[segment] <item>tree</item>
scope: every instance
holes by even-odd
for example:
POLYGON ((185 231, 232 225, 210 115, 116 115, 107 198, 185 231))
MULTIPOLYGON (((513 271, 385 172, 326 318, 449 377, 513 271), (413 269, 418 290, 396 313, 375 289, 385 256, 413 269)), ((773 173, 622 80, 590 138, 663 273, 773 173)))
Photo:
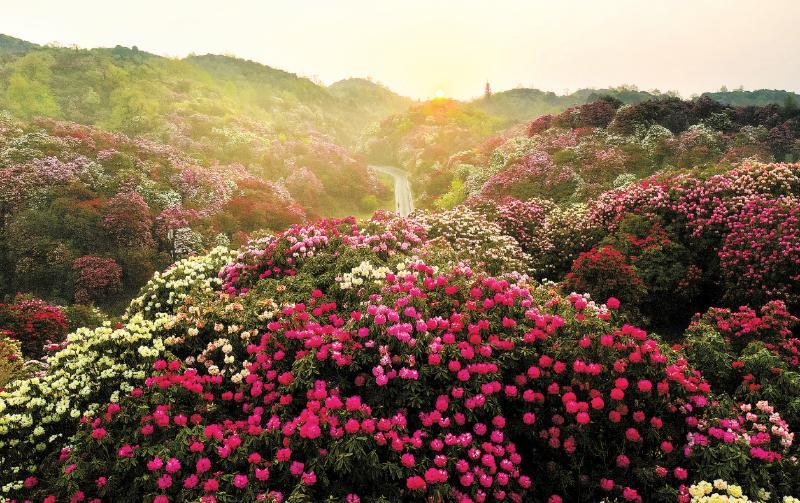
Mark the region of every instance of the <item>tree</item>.
POLYGON ((109 200, 105 206, 105 215, 103 221, 103 227, 119 246, 134 248, 151 248, 154 244, 152 233, 153 223, 148 205, 137 192, 124 192, 118 194, 109 200))
POLYGON ((9 78, 6 94, 6 102, 8 107, 17 114, 27 118, 35 116, 59 116, 60 108, 50 90, 49 84, 52 78, 51 66, 55 63, 53 57, 46 53, 35 52, 27 55, 9 66, 14 71, 9 78))
POLYGON ((74 261, 72 267, 75 274, 75 302, 89 304, 119 292, 121 285, 122 269, 114 259, 91 256, 83 256, 74 261))
POLYGON ((791 112, 796 111, 798 107, 797 103, 794 98, 791 94, 787 94, 784 99, 784 101, 783 105, 785 109, 787 112, 791 112))
POLYGON ((133 86, 129 85, 119 88, 111 93, 111 115, 108 124, 114 129, 119 129, 133 135, 151 132, 157 129, 160 121, 159 117, 161 110, 159 102, 151 97, 146 91, 133 86))
POLYGON ((18 296, 13 304, 0 304, 0 326, 4 327, 0 332, 13 339, 19 341, 23 357, 27 359, 39 359, 46 353, 46 346, 59 344, 66 338, 68 325, 68 321, 61 309, 42 300, 18 296))
POLYGON ((46 85, 28 78, 19 74, 14 74, 10 77, 8 87, 6 93, 6 100, 10 109, 20 116, 27 118, 35 116, 57 116, 60 112, 59 107, 46 85))

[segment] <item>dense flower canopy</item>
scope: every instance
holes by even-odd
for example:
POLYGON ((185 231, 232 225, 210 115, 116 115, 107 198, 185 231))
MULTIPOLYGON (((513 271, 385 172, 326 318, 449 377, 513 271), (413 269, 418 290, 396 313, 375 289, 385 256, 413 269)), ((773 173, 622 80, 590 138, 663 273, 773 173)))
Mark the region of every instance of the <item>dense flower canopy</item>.
MULTIPOLYGON (((8 482, 2 488, 12 498, 170 500, 203 499, 211 501, 274 500, 415 501, 426 497, 458 501, 595 501, 605 497, 636 501, 675 501, 689 482, 720 476, 704 462, 723 448, 762 464, 756 485, 797 490, 790 480, 797 471, 791 427, 765 402, 756 404, 743 419, 714 399, 713 389, 683 354, 662 344, 659 337, 621 321, 616 297, 602 304, 583 294, 561 294, 555 286, 539 286, 517 271, 493 277, 481 255, 439 236, 434 223, 378 213, 371 221, 333 220, 300 226, 252 242, 235 257, 221 248, 204 257, 187 259, 152 280, 130 307, 125 327, 82 330, 69 336, 66 348, 53 356, 47 376, 16 381, 0 395, 0 468, 8 482), (730 428, 738 420, 737 436, 717 440, 715 427, 730 428), (777 426, 765 437, 754 435, 764 420, 777 426)), ((494 239, 485 239, 474 246, 496 246, 494 239)))
POLYGON ((31 299, 0 307, 0 496, 12 501, 262 501, 429 502, 696 501, 794 501, 800 490, 800 453, 793 434, 800 426, 800 341, 797 337, 800 296, 800 163, 775 162, 792 155, 800 116, 788 107, 730 108, 703 98, 690 101, 667 98, 631 105, 607 97, 490 138, 484 114, 447 99, 423 104, 383 122, 366 140, 365 151, 383 155, 393 144, 418 189, 422 209, 407 217, 380 210, 368 218, 314 219, 334 200, 352 200, 351 210, 373 208, 381 190, 362 159, 316 134, 288 138, 237 120, 214 126, 210 116, 179 117, 174 139, 193 152, 213 138, 223 162, 202 162, 164 144, 64 122, 42 121, 35 126, 0 117, 1 168, 14 182, 0 181, 0 205, 10 240, 0 279, 86 305, 61 308, 31 299), (106 323, 92 305, 122 307, 134 289, 144 284, 121 317, 106 323), (209 133, 201 138, 183 136, 190 128, 209 133), (74 318, 85 326, 65 335, 74 318))

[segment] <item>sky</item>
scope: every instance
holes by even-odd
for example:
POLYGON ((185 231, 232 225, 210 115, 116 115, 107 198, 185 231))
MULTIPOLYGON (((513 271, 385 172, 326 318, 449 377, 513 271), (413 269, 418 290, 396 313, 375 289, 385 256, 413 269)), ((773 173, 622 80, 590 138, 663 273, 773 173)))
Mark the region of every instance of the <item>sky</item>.
POLYGON ((132 2, 101 0, 0 0, 0 32, 37 43, 56 43, 86 47, 133 46, 157 54, 177 57, 209 53, 236 55, 328 83, 350 77, 369 77, 404 95, 425 100, 440 90, 449 97, 464 99, 482 95, 487 79, 495 91, 519 87, 532 87, 562 93, 588 87, 606 87, 627 84, 646 90, 677 91, 685 97, 722 87, 753 89, 766 88, 800 91, 800 0, 479 0, 223 0, 139 0, 132 2))

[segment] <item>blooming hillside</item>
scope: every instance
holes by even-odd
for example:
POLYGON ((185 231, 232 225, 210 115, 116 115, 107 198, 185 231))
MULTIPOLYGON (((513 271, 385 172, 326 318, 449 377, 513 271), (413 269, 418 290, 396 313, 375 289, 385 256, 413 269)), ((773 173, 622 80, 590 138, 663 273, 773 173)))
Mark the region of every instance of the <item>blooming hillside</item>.
POLYGON ((220 242, 243 242, 252 231, 282 229, 329 207, 359 208, 359 200, 354 201, 350 190, 359 190, 363 196, 381 196, 383 189, 361 161, 352 157, 347 151, 320 138, 304 142, 278 141, 262 168, 218 164, 204 165, 181 151, 164 145, 67 122, 41 120, 33 123, 14 120, 0 115, 0 211, 4 217, 0 251, 2 293, 29 292, 61 302, 99 303, 107 308, 130 298, 153 273, 179 258, 201 252, 220 242), (343 190, 342 179, 352 180, 349 190, 343 190))
POLYGON ((800 459, 800 245, 800 113, 789 93, 739 91, 689 100, 619 88, 599 96, 586 89, 567 96, 520 89, 465 103, 443 98, 415 104, 368 80, 349 79, 327 87, 253 62, 211 55, 172 60, 125 48, 86 50, 40 47, 0 35, 0 113, 0 502, 339 502, 352 503, 427 502, 728 502, 800 503, 800 459), (392 194, 367 168, 367 158, 407 169, 419 210, 406 217, 376 208, 392 194), (344 149, 373 121, 361 138, 362 157, 344 149), (529 122, 531 109, 553 112, 529 122))
POLYGON ((542 116, 529 124, 525 133, 516 128, 455 155, 438 159, 439 167, 428 171, 429 184, 442 192, 428 194, 433 204, 439 198, 445 207, 469 197, 501 198, 508 195, 524 200, 534 197, 574 203, 585 202, 612 188, 620 187, 663 170, 698 169, 714 166, 734 167, 746 159, 764 162, 779 162, 800 158, 800 108, 775 105, 736 107, 721 104, 708 98, 686 100, 663 98, 629 105, 607 96, 594 102, 569 109, 555 116, 542 116))
POLYGON ((631 501, 686 501, 715 490, 703 480, 727 479, 733 492, 744 491, 764 500, 800 493, 800 471, 792 430, 798 426, 797 409, 783 401, 770 403, 798 366, 790 331, 796 321, 779 302, 758 313, 714 310, 691 325, 684 346, 667 347, 659 336, 624 322, 621 301, 560 292, 556 284, 539 285, 517 268, 525 265, 498 225, 482 224, 466 210, 451 214, 426 214, 410 219, 380 213, 362 224, 350 219, 304 224, 253 242, 235 254, 219 249, 206 256, 187 259, 153 279, 130 305, 124 326, 82 329, 69 336, 66 347, 51 358, 49 371, 38 377, 15 380, 0 395, 0 468, 5 496, 11 500, 218 501, 597 501, 604 498, 631 501), (730 341, 734 372, 717 376, 728 363, 695 348, 710 336, 730 341), (784 373, 743 376, 767 384, 739 391, 734 379, 749 366, 765 365, 759 359, 784 369, 784 373), (468 243, 447 233, 453 218, 476 219, 458 232, 475 234, 468 243))

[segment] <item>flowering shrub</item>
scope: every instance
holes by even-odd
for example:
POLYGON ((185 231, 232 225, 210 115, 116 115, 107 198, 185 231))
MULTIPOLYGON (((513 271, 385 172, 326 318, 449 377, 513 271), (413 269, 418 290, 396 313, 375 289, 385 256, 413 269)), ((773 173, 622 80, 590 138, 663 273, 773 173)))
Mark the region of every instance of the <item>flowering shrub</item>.
MULTIPOLYGON (((800 279, 796 275, 797 221, 797 196, 800 192, 800 173, 796 164, 747 164, 706 178, 685 174, 651 179, 606 193, 590 205, 589 218, 612 234, 627 219, 637 217, 663 223, 668 232, 667 238, 684 252, 683 267, 686 280, 695 279, 695 286, 706 290, 691 292, 695 298, 708 297, 714 303, 740 304, 750 302, 759 305, 777 297, 787 302, 791 308, 798 302, 796 289, 800 279)), ((696 305, 695 310, 706 309, 707 305, 696 305)), ((655 261, 666 265, 664 258, 655 261)), ((690 284, 681 278, 680 283, 690 284)))
POLYGON ((578 256, 580 252, 588 250, 598 242, 600 237, 599 228, 587 216, 586 206, 582 205, 556 206, 548 213, 543 226, 539 228, 531 242, 532 248, 525 251, 530 255, 534 275, 538 278, 558 279, 568 272, 573 262, 578 256))
POLYGON ((120 193, 108 200, 104 208, 105 212, 103 223, 104 228, 111 238, 121 247, 141 248, 148 248, 154 245, 152 234, 153 223, 149 207, 141 195, 135 192, 120 193))
POLYGON ((100 405, 109 401, 118 401, 121 393, 126 393, 144 381, 146 365, 164 353, 163 338, 153 335, 155 325, 135 315, 123 328, 100 327, 94 330, 80 329, 67 337, 67 345, 48 359, 48 371, 44 375, 13 381, 0 394, 0 472, 5 483, 14 481, 21 470, 35 470, 46 456, 70 438, 83 414, 96 410, 100 405))
POLYGON ((704 315, 695 317, 694 324, 706 323, 716 328, 725 339, 726 343, 731 345, 734 351, 738 352, 755 340, 763 343, 770 349, 783 354, 790 365, 800 368, 800 362, 797 354, 786 345, 792 343, 794 331, 800 320, 787 311, 785 303, 778 301, 772 301, 762 306, 758 314, 754 309, 744 306, 735 311, 719 308, 712 308, 704 315))
MULTIPOLYGON (((442 498, 463 501, 627 498, 673 501, 691 469, 682 449, 708 400, 709 387, 680 355, 667 351, 645 331, 613 321, 616 299, 603 306, 576 294, 564 299, 551 289, 479 274, 462 264, 439 266, 408 257, 428 247, 422 243, 401 254, 403 240, 388 238, 384 248, 365 227, 386 228, 386 224, 327 221, 254 242, 222 271, 220 292, 192 296, 192 302, 176 303, 150 323, 136 313, 146 302, 132 306, 132 316, 124 329, 101 328, 72 335, 66 348, 54 356, 50 372, 43 379, 18 381, 0 396, 0 463, 7 493, 14 497, 105 498, 125 492, 135 499, 258 498, 260 493, 280 499, 334 497, 352 500, 442 498), (366 281, 352 289, 353 279, 382 266, 383 281, 366 281)), ((160 298, 169 298, 167 283, 156 281, 150 288, 160 298)), ((183 289, 176 270, 175 287, 183 289)))
POLYGON ((120 290, 121 284, 122 269, 114 259, 91 256, 83 256, 73 261, 72 268, 76 275, 75 282, 75 302, 87 304, 100 299, 106 296, 115 294, 120 290))
POLYGON ((0 328, 6 336, 18 341, 24 359, 33 360, 38 359, 45 355, 47 347, 57 347, 65 338, 67 334, 68 320, 60 308, 49 304, 42 300, 33 298, 18 297, 14 304, 0 304, 0 328))
POLYGON ((215 215, 214 220, 217 226, 231 234, 239 232, 251 232, 261 229, 282 229, 289 225, 305 220, 305 211, 291 197, 286 189, 279 184, 250 177, 239 181, 238 185, 239 191, 235 197, 231 198, 223 208, 223 212, 215 215))
POLYGON ((491 220, 499 225, 503 233, 514 238, 523 250, 530 250, 535 248, 537 239, 542 233, 541 228, 545 225, 548 213, 556 206, 550 201, 533 199, 524 201, 512 198, 507 198, 497 204, 491 200, 479 199, 471 202, 470 206, 484 214, 491 220))
POLYGON ((192 165, 183 169, 173 177, 173 183, 188 206, 200 208, 213 212, 218 211, 232 198, 236 184, 235 178, 227 176, 225 170, 218 166, 214 169, 206 169, 192 165))
POLYGON ((129 317, 135 314, 140 314, 147 319, 154 319, 158 313, 169 313, 173 312, 186 301, 192 301, 194 296, 207 296, 221 285, 222 281, 218 276, 219 270, 233 258, 234 253, 224 247, 216 247, 206 255, 187 258, 179 261, 162 273, 156 272, 152 279, 143 287, 138 296, 131 301, 127 313, 129 317))
POLYGON ((349 272, 337 277, 340 288, 346 290, 360 287, 366 283, 371 282, 378 284, 383 284, 387 274, 393 273, 388 267, 374 267, 369 261, 365 261, 355 267, 349 272))
POLYGON ((765 305, 758 311, 744 306, 735 311, 722 308, 711 308, 705 315, 696 315, 685 335, 685 341, 687 356, 713 384, 716 390, 727 392, 734 398, 746 403, 768 400, 778 408, 794 430, 800 428, 800 341, 794 333, 798 325, 798 319, 787 311, 785 303, 774 301, 765 305))
POLYGON ((629 298, 635 294, 635 298, 628 301, 639 307, 643 315, 648 318, 652 326, 661 327, 679 326, 683 328, 688 323, 693 305, 697 302, 705 277, 703 271, 694 262, 696 258, 689 249, 674 238, 667 225, 658 216, 631 214, 620 220, 615 229, 602 240, 603 245, 612 247, 622 255, 622 260, 635 268, 636 277, 640 279, 641 287, 638 292, 632 288, 629 298))
POLYGON ((124 488, 141 487, 141 495, 189 498, 227 493, 248 499, 267 492, 281 498, 357 494, 359 498, 441 496, 467 501, 508 498, 521 501, 526 493, 546 497, 553 491, 569 498, 592 494, 672 494, 667 488, 651 487, 653 478, 636 475, 656 457, 682 480, 679 448, 688 423, 671 419, 674 415, 691 417, 693 408, 704 406, 707 387, 684 363, 660 352, 657 343, 637 328, 608 326, 608 310, 588 306, 580 296, 564 300, 544 290, 534 291, 461 268, 443 272, 417 261, 404 274, 386 274, 386 283, 360 295, 361 302, 343 306, 316 290, 305 302, 281 307, 267 324, 268 336, 253 339, 247 326, 259 319, 237 313, 224 298, 186 320, 205 334, 229 333, 195 357, 156 362, 143 387, 84 420, 72 448, 56 456, 30 487, 37 494, 59 493, 72 498, 79 490, 88 497, 117 494, 124 488), (595 438, 608 438, 617 466, 606 466, 593 458, 595 438), (552 477, 543 478, 525 468, 534 459, 550 467, 552 477), (585 474, 582 489, 569 482, 578 471, 585 474), (326 378, 331 371, 340 374, 335 383, 326 378), (350 310, 365 301, 359 313, 350 310))
POLYGON ((800 302, 800 200, 791 197, 774 200, 752 199, 728 224, 730 231, 725 238, 719 253, 722 275, 728 285, 728 295, 735 299, 757 302, 772 298, 783 298, 794 304, 800 302))
POLYGON ((566 276, 564 286, 568 291, 585 292, 591 293, 594 298, 603 299, 617 295, 621 296, 622 303, 637 303, 645 291, 644 284, 633 267, 627 263, 626 258, 622 253, 610 246, 603 246, 580 254, 573 264, 572 270, 566 276))
MULTIPOLYGON (((720 479, 716 479, 712 483, 704 480, 682 490, 680 501, 690 503, 709 503, 713 502, 726 503, 752 503, 755 501, 767 501, 769 498, 769 493, 763 490, 759 491, 757 499, 751 500, 744 492, 740 485, 730 484, 724 480, 720 479)), ((783 498, 783 503, 793 503, 796 499, 788 496, 783 498)))
POLYGON ((430 241, 439 240, 450 246, 458 256, 469 260, 473 266, 493 274, 512 271, 527 272, 529 257, 524 253, 514 238, 503 233, 502 228, 496 223, 490 222, 481 214, 463 206, 459 206, 451 210, 437 213, 416 213, 411 217, 420 222, 425 229, 430 241))
POLYGON ((710 479, 741 480, 747 493, 757 494, 762 487, 771 490, 781 488, 783 493, 795 494, 800 486, 796 477, 800 470, 797 457, 791 454, 794 437, 788 424, 767 401, 760 401, 753 405, 743 402, 730 417, 723 412, 719 418, 700 420, 698 431, 689 433, 686 451, 696 466, 700 477, 710 479))
POLYGON ((490 198, 499 198, 505 196, 509 196, 524 200, 536 197, 542 198, 547 197, 556 201, 563 201, 568 200, 574 195, 577 188, 575 172, 572 166, 555 163, 546 150, 534 150, 533 152, 515 162, 509 167, 490 177, 481 188, 481 195, 490 198))

